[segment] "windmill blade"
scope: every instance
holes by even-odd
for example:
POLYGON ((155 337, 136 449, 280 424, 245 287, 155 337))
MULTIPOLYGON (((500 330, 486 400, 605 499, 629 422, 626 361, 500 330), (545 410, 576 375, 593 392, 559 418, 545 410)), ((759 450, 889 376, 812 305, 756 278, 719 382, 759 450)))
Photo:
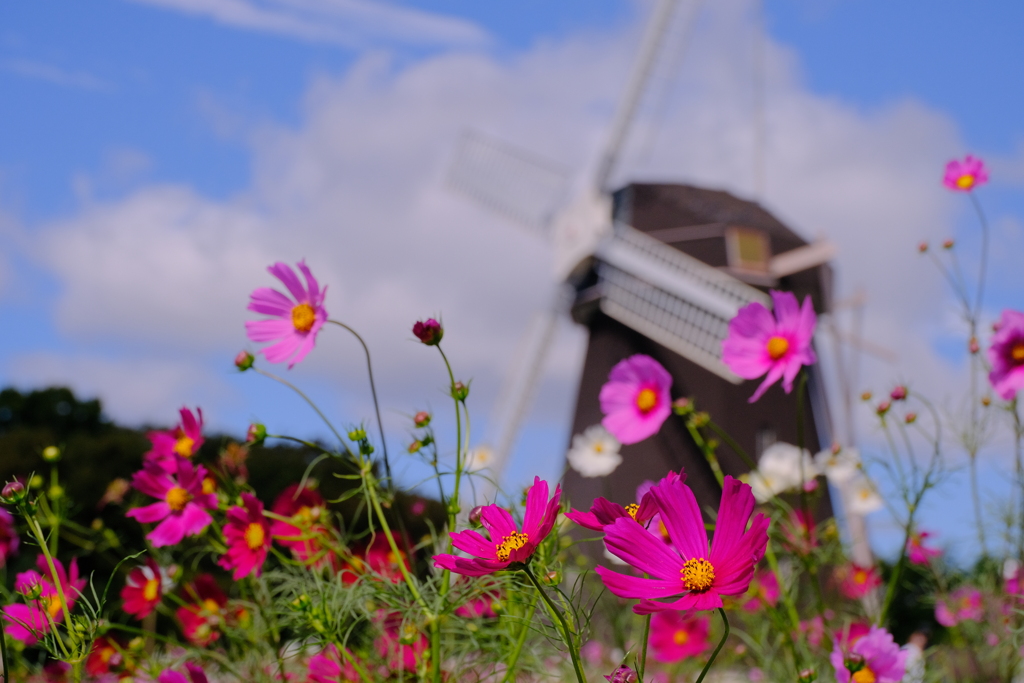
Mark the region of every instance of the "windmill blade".
POLYGON ((527 151, 472 131, 466 131, 460 140, 448 177, 449 186, 473 199, 488 208, 509 218, 534 231, 545 234, 553 216, 566 197, 571 176, 567 169, 527 151))
POLYGON ((613 238, 597 249, 599 288, 601 295, 600 308, 607 315, 736 385, 742 381, 721 361, 721 344, 727 335, 729 322, 741 307, 756 301, 770 306, 767 295, 741 281, 628 226, 617 224, 613 238))

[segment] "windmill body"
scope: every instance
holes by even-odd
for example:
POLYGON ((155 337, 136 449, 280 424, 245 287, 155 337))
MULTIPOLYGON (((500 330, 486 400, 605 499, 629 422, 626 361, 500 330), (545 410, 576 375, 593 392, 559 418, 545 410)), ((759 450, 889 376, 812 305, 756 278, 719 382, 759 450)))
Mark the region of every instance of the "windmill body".
MULTIPOLYGON (((809 295, 818 314, 829 311, 832 271, 820 258, 828 255, 828 248, 807 243, 757 204, 736 198, 729 193, 676 184, 632 184, 614 193, 612 235, 600 244, 585 266, 576 269, 572 317, 590 331, 571 434, 578 434, 602 420, 598 396, 612 366, 637 352, 653 356, 673 375, 672 398, 689 397, 737 440, 740 446, 756 457, 775 440, 798 444, 796 392, 787 396, 777 384, 754 404, 747 403, 757 384, 736 378, 720 361, 721 345, 730 319, 741 306, 752 301, 767 301, 768 288, 793 291, 800 300, 809 295)), ((657 480, 670 470, 684 469, 702 507, 717 506, 720 491, 713 473, 679 419, 669 419, 658 434, 640 443, 622 447, 623 463, 610 477, 586 479, 570 469, 564 485, 573 507, 586 509, 597 495, 624 504, 634 502, 636 487, 646 480, 657 480)), ((830 422, 819 375, 810 367, 809 390, 805 399, 803 444, 813 452, 832 441, 830 422)), ((740 456, 723 445, 718 452, 723 472, 737 476, 748 470, 740 456)), ((818 514, 832 514, 827 495, 818 514)))

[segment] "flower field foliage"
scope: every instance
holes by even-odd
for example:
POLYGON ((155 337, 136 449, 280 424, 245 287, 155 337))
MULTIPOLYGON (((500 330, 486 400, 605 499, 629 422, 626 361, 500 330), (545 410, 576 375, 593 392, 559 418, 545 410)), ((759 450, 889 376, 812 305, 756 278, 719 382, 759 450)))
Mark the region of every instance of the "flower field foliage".
MULTIPOLYGON (((506 491, 496 502, 468 509, 472 479, 486 476, 487 450, 469 443, 470 385, 444 353, 445 328, 434 318, 416 321, 410 330, 445 378, 455 427, 451 444, 430 413, 411 406, 408 444, 389 450, 380 421, 369 350, 354 329, 329 316, 327 290, 304 262, 269 267, 280 286, 254 289, 247 337, 262 348, 237 354, 236 369, 301 390, 269 368, 277 363, 292 368, 314 352, 319 334, 354 334, 363 347, 376 413, 338 425, 311 403, 334 437, 324 444, 276 433, 273 424, 250 424, 243 444, 206 432, 202 410, 182 407, 175 427, 138 433, 105 422, 98 403, 80 403, 66 390, 0 392, 0 452, 8 453, 0 514, 4 672, 8 681, 288 681, 318 683, 390 681, 683 681, 724 680, 880 683, 935 680, 1013 680, 1024 674, 1024 468, 1018 394, 1024 386, 1024 314, 1005 310, 989 331, 983 327, 984 251, 973 281, 950 240, 939 249, 918 248, 948 279, 965 324, 965 348, 975 380, 963 393, 967 408, 950 417, 908 384, 891 387, 880 402, 863 395, 889 453, 837 443, 815 455, 799 444, 775 443, 753 459, 700 408, 699 397, 673 396, 672 376, 648 355, 620 359, 599 394, 604 420, 573 437, 566 464, 585 477, 607 476, 629 463, 628 446, 658 434, 667 420, 681 420, 716 476, 721 491, 718 508, 701 509, 683 470, 640 485, 633 500, 596 499, 586 507, 565 499, 559 483, 536 479, 523 491, 506 491), (965 476, 972 491, 981 555, 970 570, 948 564, 938 543, 942 535, 917 524, 922 501, 950 476, 965 476), (975 479, 981 446, 998 429, 1007 430, 1015 449, 1010 473, 1016 492, 1004 504, 1004 529, 986 524, 975 479), (810 514, 828 490, 850 520, 883 513, 903 530, 899 556, 880 561, 844 542, 836 520, 810 514), (390 473, 399 458, 419 458, 434 474, 415 491, 403 490, 390 473), (716 452, 725 446, 746 460, 750 471, 737 478, 722 472, 716 452), (961 475, 951 464, 966 454, 968 466, 961 475), (873 475, 891 478, 883 497, 873 475)), ((803 405, 817 319, 809 301, 772 290, 772 309, 754 302, 737 313, 723 346, 723 362, 752 384, 752 403, 777 381, 803 405)), ((978 213, 984 248, 989 230, 975 192, 988 178, 982 161, 970 157, 949 164, 943 184, 967 196, 978 213)))

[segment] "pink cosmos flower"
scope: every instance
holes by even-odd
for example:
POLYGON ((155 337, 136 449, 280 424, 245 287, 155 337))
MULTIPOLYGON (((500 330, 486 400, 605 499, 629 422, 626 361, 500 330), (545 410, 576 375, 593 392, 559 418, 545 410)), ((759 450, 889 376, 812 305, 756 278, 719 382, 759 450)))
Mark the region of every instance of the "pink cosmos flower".
POLYGON ((0 568, 5 567, 9 558, 17 554, 19 546, 19 537, 15 525, 14 517, 5 508, 0 508, 0 568))
POLYGON ((967 154, 963 161, 953 160, 947 162, 943 183, 946 187, 955 191, 969 192, 975 187, 988 181, 987 171, 982 160, 967 154))
POLYGON ((351 654, 343 661, 342 657, 337 647, 333 644, 329 644, 322 652, 310 658, 308 663, 309 683, 330 683, 355 682, 360 680, 359 674, 354 665, 350 662, 351 654))
POLYGON ((611 683, 636 683, 638 679, 636 672, 631 668, 622 664, 614 670, 611 675, 605 675, 604 678, 611 683))
POLYGON ((976 588, 965 586, 952 592, 947 599, 937 601, 935 615, 936 621, 947 627, 952 627, 965 620, 974 621, 981 621, 984 613, 981 592, 976 588))
POLYGON ((849 566, 842 568, 837 572, 840 579, 840 592, 847 597, 853 599, 859 599, 864 597, 881 585, 882 581, 875 567, 863 567, 852 562, 849 566))
POLYGON ((942 550, 928 547, 925 544, 926 539, 932 536, 931 532, 921 531, 915 533, 911 533, 908 539, 906 549, 910 562, 915 564, 926 565, 930 562, 932 558, 942 556, 942 550))
POLYGON ((653 615, 650 627, 650 645, 653 657, 660 662, 670 663, 701 655, 709 645, 710 620, 705 617, 700 617, 669 609, 653 615))
POLYGON ((273 317, 270 319, 246 322, 247 336, 254 342, 278 342, 260 350, 269 362, 278 363, 290 359, 288 367, 292 368, 306 356, 315 345, 316 336, 327 320, 328 315, 323 303, 327 288, 320 289, 319 285, 304 262, 300 261, 297 265, 306 280, 305 288, 292 269, 286 263, 278 262, 268 268, 269 272, 280 280, 289 291, 294 300, 272 288, 259 288, 252 292, 248 310, 273 317))
POLYGON ((188 672, 188 678, 179 672, 171 670, 166 670, 161 673, 157 679, 158 683, 208 683, 208 679, 202 667, 195 663, 191 662, 186 662, 185 667, 188 672))
POLYGON ((374 642, 374 646, 380 656, 386 660, 390 670, 416 671, 417 663, 421 661, 427 652, 429 644, 425 635, 417 631, 412 624, 403 623, 400 615, 396 614, 385 615, 380 619, 381 633, 374 642))
POLYGON ((642 600, 633 610, 640 615, 666 610, 709 610, 722 607, 722 595, 740 595, 747 590, 754 573, 754 566, 765 553, 769 518, 759 512, 751 521, 755 501, 750 486, 726 475, 714 536, 710 548, 701 512, 693 492, 681 481, 665 481, 650 489, 671 541, 671 548, 660 542, 632 518, 621 518, 604 529, 606 546, 610 552, 652 578, 642 578, 624 575, 599 566, 596 570, 610 592, 622 598, 642 600), (653 598, 680 597, 672 603, 654 602, 653 598))
POLYGON ((243 506, 235 506, 228 510, 226 523, 223 529, 228 552, 217 563, 226 570, 234 570, 233 579, 237 581, 255 572, 255 576, 259 576, 271 545, 271 534, 270 525, 263 513, 263 504, 254 496, 248 493, 241 493, 243 506))
POLYGON ((825 630, 823 617, 819 615, 807 620, 800 621, 799 626, 799 633, 804 635, 809 645, 815 649, 819 646, 824 638, 825 630))
POLYGON ((777 604, 780 594, 780 589, 776 573, 768 569, 759 569, 755 573, 749 589, 749 598, 741 604, 744 610, 750 612, 756 612, 767 606, 773 607, 777 604))
MULTIPOLYGON (((26 604, 10 604, 3 609, 4 615, 8 623, 5 627, 7 635, 28 645, 33 645, 50 630, 49 620, 60 623, 64 618, 64 611, 60 596, 44 555, 38 555, 36 563, 39 571, 31 570, 17 574, 14 587, 16 592, 24 595, 39 592, 39 597, 26 604)), ((85 579, 80 578, 76 558, 71 560, 69 576, 60 560, 53 558, 54 565, 59 583, 66 599, 68 612, 72 610, 86 583, 85 579)))
POLYGON ((905 663, 908 653, 900 649, 893 639, 892 635, 883 628, 873 626, 866 635, 860 638, 845 653, 837 641, 829 659, 835 669, 837 683, 850 683, 851 678, 856 683, 899 683, 905 674, 905 663))
POLYGON ((573 509, 565 513, 566 517, 577 524, 591 530, 602 531, 604 527, 623 517, 629 517, 642 524, 646 524, 658 513, 652 497, 644 496, 639 503, 632 503, 624 507, 601 497, 596 498, 588 512, 584 512, 573 509))
POLYGON ((201 533, 213 521, 207 510, 215 510, 217 506, 216 494, 203 492, 203 485, 207 472, 203 466, 194 467, 189 460, 178 458, 176 472, 165 471, 159 464, 149 463, 132 477, 133 487, 145 494, 157 498, 158 502, 128 511, 125 515, 142 523, 160 523, 145 537, 158 547, 178 544, 186 535, 191 536, 201 533))
POLYGON ((605 415, 601 424, 623 444, 634 444, 657 433, 671 412, 671 400, 669 391, 673 380, 669 372, 650 356, 638 354, 621 361, 614 366, 609 375, 609 380, 602 388, 599 395, 601 410, 605 415))
MULTIPOLYGON (((123 652, 126 644, 109 636, 101 636, 95 640, 85 663, 85 671, 91 677, 105 677, 124 664, 123 652)), ((116 680, 121 677, 113 676, 112 678, 116 680)))
POLYGON ((203 422, 203 417, 201 409, 197 408, 195 413, 183 406, 180 410, 181 421, 174 429, 165 431, 153 431, 148 433, 147 438, 152 442, 152 449, 144 455, 145 462, 153 461, 161 463, 164 469, 173 472, 176 468, 175 457, 191 458, 199 449, 204 442, 202 434, 203 422))
POLYGON ((176 615, 181 623, 184 636, 192 644, 199 647, 206 647, 220 638, 220 630, 226 620, 227 597, 217 584, 213 577, 208 574, 203 574, 196 577, 186 591, 190 604, 177 608, 176 615))
POLYGON ((722 361, 737 375, 745 379, 754 379, 766 374, 765 379, 748 401, 756 402, 767 389, 781 378, 785 392, 790 394, 795 379, 802 366, 814 364, 817 359, 811 345, 816 324, 816 317, 809 295, 800 306, 792 292, 770 291, 773 302, 774 314, 757 301, 743 307, 730 322, 728 335, 722 346, 722 361))
POLYGON ((988 356, 991 367, 989 378, 995 392, 1003 399, 1009 401, 1024 387, 1024 313, 1007 309, 1002 312, 998 329, 993 335, 991 344, 988 350, 988 356))
POLYGON ((325 560, 322 538, 328 532, 328 527, 320 520, 326 509, 326 503, 318 491, 308 488, 299 489, 299 484, 292 484, 285 488, 274 501, 271 509, 276 515, 293 518, 290 522, 275 519, 271 525, 271 536, 281 545, 291 550, 294 557, 301 562, 317 564, 325 560))
POLYGON ((513 565, 526 562, 538 546, 550 533, 558 514, 558 505, 561 492, 560 486, 556 486, 554 495, 548 500, 548 483, 536 477, 534 483, 528 490, 523 525, 521 531, 508 511, 496 505, 483 506, 480 514, 481 522, 487 531, 489 539, 474 530, 450 533, 454 547, 474 556, 469 558, 445 554, 434 556, 434 565, 459 574, 470 576, 482 576, 504 570, 513 565))
POLYGON ((130 572, 120 595, 123 601, 123 610, 137 619, 142 619, 151 613, 160 603, 164 594, 173 587, 173 582, 167 570, 159 566, 154 559, 148 558, 145 564, 135 568, 130 572))

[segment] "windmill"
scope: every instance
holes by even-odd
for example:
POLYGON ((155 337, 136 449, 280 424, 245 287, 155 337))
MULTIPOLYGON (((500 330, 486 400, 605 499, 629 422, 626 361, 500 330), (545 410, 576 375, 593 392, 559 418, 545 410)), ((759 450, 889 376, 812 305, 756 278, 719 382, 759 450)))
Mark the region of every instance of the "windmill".
MULTIPOLYGON (((734 387, 741 381, 721 362, 720 349, 729 321, 742 306, 755 301, 768 302, 766 292, 757 288, 799 272, 819 267, 832 256, 833 248, 825 243, 808 244, 797 238, 782 241, 789 247, 764 260, 763 268, 724 270, 690 254, 648 230, 637 229, 632 213, 630 188, 613 194, 607 186, 621 153, 675 11, 677 0, 659 0, 647 27, 634 68, 590 181, 573 200, 565 202, 571 173, 559 165, 478 133, 468 133, 461 140, 449 179, 452 187, 551 240, 554 251, 554 287, 549 306, 535 315, 500 396, 487 443, 492 451, 488 464, 495 481, 499 479, 532 398, 560 318, 570 312, 577 322, 612 321, 619 333, 632 336, 694 366, 718 382, 734 387)), ((766 254, 770 245, 748 225, 715 225, 739 256, 758 244, 766 254)), ((698 3, 694 0, 684 21, 684 35, 695 18, 698 3)), ((823 394, 818 390, 816 414, 823 415, 823 394)), ((495 491, 477 491, 486 500, 495 491)), ((827 443, 827 436, 815 434, 815 440, 827 443)), ((586 369, 580 396, 587 390, 586 369)), ((578 406, 575 432, 581 418, 578 406)), ((814 423, 828 424, 823 416, 814 423)))

